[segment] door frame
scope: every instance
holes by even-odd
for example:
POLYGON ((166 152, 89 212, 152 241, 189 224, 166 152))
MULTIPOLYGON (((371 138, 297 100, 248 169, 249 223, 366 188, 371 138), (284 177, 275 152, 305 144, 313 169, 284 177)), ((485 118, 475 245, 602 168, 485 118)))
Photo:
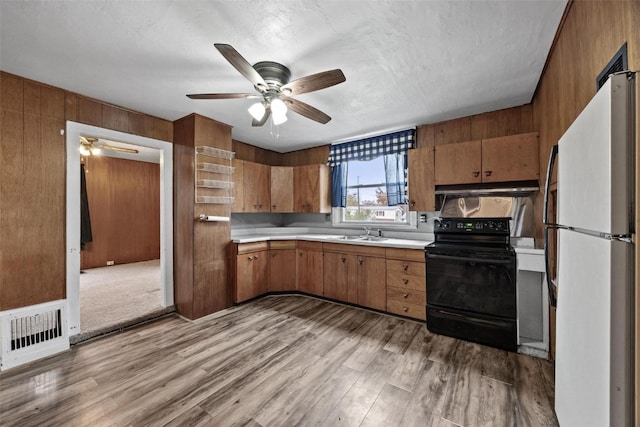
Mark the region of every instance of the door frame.
POLYGON ((173 273, 173 145, 168 142, 74 122, 67 120, 66 125, 66 291, 69 338, 80 333, 80 301, 79 297, 80 265, 80 159, 79 147, 81 135, 108 139, 134 145, 156 149, 160 151, 160 277, 163 299, 161 304, 165 307, 174 306, 173 273))

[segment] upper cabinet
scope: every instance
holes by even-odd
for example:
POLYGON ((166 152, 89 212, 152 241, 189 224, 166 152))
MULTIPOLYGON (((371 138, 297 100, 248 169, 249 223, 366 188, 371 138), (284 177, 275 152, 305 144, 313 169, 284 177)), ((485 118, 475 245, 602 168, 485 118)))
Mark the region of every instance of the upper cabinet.
POLYGON ((435 211, 434 178, 434 151, 433 147, 425 147, 423 148, 416 148, 408 151, 408 193, 409 209, 412 211, 435 211))
POLYGON ((234 197, 233 212, 267 212, 290 213, 296 212, 311 213, 330 213, 330 170, 328 166, 321 164, 291 167, 273 166, 248 161, 234 160, 234 197))
POLYGON ((271 182, 270 186, 271 200, 271 212, 286 213, 294 212, 294 167, 275 166, 271 166, 271 182))
POLYGON ((483 182, 497 182, 531 180, 539 180, 539 150, 538 133, 529 133, 525 134, 486 139, 482 141, 482 166, 483 182))
POLYGON ((482 151, 481 140, 458 143, 441 145, 435 147, 435 185, 452 184, 459 184, 478 183, 482 182, 482 177, 481 173, 482 169, 482 151))
POLYGON ((527 133, 502 137, 435 146, 435 185, 441 185, 487 183, 529 180, 539 180, 539 156, 538 133, 527 133))
POLYGON ((308 213, 331 213, 330 192, 330 169, 327 165, 319 164, 312 164, 314 165, 298 166, 294 168, 294 211, 308 213))
POLYGON ((271 171, 271 166, 253 162, 233 159, 233 177, 234 185, 233 189, 234 201, 232 208, 232 212, 271 212, 271 193, 270 189, 271 171))

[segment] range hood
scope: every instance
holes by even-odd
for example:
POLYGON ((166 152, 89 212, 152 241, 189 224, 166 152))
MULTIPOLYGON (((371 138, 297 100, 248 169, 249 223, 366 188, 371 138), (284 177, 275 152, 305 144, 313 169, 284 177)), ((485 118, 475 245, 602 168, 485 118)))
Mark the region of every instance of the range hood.
POLYGON ((446 185, 436 186, 435 193, 438 196, 454 197, 477 196, 509 196, 514 197, 529 196, 540 190, 538 181, 523 181, 485 184, 474 184, 446 185))

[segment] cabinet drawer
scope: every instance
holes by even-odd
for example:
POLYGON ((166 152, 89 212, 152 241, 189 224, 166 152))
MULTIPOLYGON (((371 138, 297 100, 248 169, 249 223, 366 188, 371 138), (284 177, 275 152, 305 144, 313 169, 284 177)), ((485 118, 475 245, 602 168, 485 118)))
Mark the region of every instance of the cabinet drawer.
POLYGON ((242 254, 260 251, 264 251, 268 249, 268 241, 263 241, 261 242, 243 243, 237 245, 237 254, 242 254))
POLYGON ((416 249, 394 248, 386 248, 386 258, 404 261, 408 261, 425 262, 425 251, 422 249, 416 249))
POLYGON ((297 249, 316 251, 318 251, 322 252, 323 248, 323 243, 322 242, 310 241, 298 240, 297 243, 297 249))
POLYGON ((388 299, 387 302, 387 310, 388 312, 405 316, 423 320, 426 320, 426 309, 425 305, 419 305, 388 299))
POLYGON ((399 273, 390 274, 387 269, 387 286, 395 287, 403 289, 409 289, 421 291, 425 291, 426 287, 426 277, 419 277, 413 276, 403 275, 399 273))
POLYGON ((420 291, 411 289, 406 289, 387 286, 387 300, 393 300, 418 305, 424 306, 426 303, 426 295, 424 291, 420 291))
POLYGON ((270 241, 269 244, 270 249, 296 249, 296 241, 288 241, 284 240, 286 241, 270 241))
POLYGON ((401 277, 409 276, 422 279, 424 281, 426 274, 425 263, 410 261, 391 260, 387 260, 387 271, 388 277, 401 277))

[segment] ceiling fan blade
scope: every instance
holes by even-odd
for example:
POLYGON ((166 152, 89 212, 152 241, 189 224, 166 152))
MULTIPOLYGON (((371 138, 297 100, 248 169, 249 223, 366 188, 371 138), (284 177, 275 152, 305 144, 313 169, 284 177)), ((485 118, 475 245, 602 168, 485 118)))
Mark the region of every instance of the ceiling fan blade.
POLYGON ((113 151, 114 151, 133 154, 137 154, 140 152, 137 150, 128 148, 111 146, 107 145, 97 145, 94 147, 113 151))
POLYGON ((229 99, 252 98, 263 98, 259 95, 246 93, 213 93, 209 94, 191 94, 185 95, 192 99, 229 99))
POLYGON ((319 110, 307 104, 290 97, 281 96, 281 98, 288 108, 293 111, 305 117, 320 123, 325 124, 331 120, 331 117, 319 110))
POLYGON ((270 108, 266 108, 265 112, 261 120, 259 120, 253 119, 252 124, 252 126, 256 127, 263 126, 271 115, 271 111, 270 108))
POLYGON ((231 45, 216 43, 214 45, 230 64, 235 68, 257 88, 262 92, 266 91, 268 87, 266 82, 262 77, 245 58, 240 55, 231 45))
POLYGON ((288 95, 295 95, 315 91, 336 85, 346 81, 346 79, 343 73, 340 69, 333 69, 335 70, 326 71, 300 78, 282 86, 281 90, 288 95))

